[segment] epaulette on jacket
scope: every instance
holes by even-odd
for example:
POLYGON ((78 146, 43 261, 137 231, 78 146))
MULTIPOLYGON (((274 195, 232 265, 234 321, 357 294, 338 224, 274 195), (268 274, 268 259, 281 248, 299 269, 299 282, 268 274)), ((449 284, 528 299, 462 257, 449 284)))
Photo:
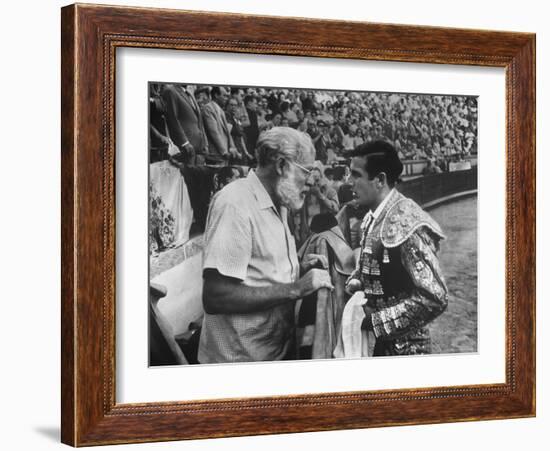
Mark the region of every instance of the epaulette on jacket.
POLYGON ((393 248, 398 246, 405 242, 415 231, 422 227, 428 228, 434 235, 440 239, 444 239, 445 237, 436 221, 417 204, 409 198, 402 198, 389 207, 389 209, 383 221, 380 233, 382 244, 387 248, 393 248))

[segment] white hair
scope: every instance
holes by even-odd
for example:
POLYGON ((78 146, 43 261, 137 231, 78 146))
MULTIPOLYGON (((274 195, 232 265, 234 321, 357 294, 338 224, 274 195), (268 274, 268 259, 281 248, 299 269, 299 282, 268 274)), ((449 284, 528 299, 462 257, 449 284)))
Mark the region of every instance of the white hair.
POLYGON ((312 141, 306 134, 289 127, 273 127, 260 135, 256 148, 256 155, 259 167, 264 167, 275 161, 279 155, 292 161, 298 161, 303 159, 303 157, 309 153, 315 153, 312 141))

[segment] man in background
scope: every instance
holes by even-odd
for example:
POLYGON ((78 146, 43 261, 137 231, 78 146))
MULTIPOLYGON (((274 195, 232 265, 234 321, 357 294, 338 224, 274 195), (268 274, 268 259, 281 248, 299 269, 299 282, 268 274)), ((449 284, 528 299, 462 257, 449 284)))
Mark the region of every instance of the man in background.
POLYGON ((208 157, 217 161, 214 162, 227 162, 230 158, 239 158, 240 156, 235 146, 230 133, 230 127, 227 121, 224 110, 226 106, 228 98, 228 92, 224 87, 214 86, 211 91, 211 101, 204 106, 202 111, 206 132, 208 137, 209 151, 208 157))
MULTIPOLYGON (((245 137, 243 127, 239 113, 239 107, 236 99, 232 97, 228 100, 226 117, 231 129, 230 133, 236 148, 241 157, 239 161, 232 159, 231 163, 236 164, 250 165, 253 158, 248 152, 245 141, 245 137)), ((246 119, 248 120, 248 115, 246 119)))
POLYGON ((197 155, 205 155, 208 151, 208 141, 206 135, 200 108, 194 96, 192 86, 186 85, 167 84, 162 91, 162 97, 165 108, 165 112, 166 124, 169 137, 172 141, 180 150, 184 156, 184 162, 193 165, 195 164, 197 155))
POLYGON ((242 127, 246 127, 251 124, 248 117, 248 113, 244 102, 244 89, 236 87, 232 87, 230 91, 231 95, 229 100, 235 100, 237 106, 234 112, 234 116, 238 118, 241 123, 242 127))
POLYGON ((250 154, 253 154, 256 147, 256 144, 260 133, 258 119, 258 103, 256 99, 253 95, 248 95, 244 98, 244 102, 249 120, 249 124, 243 127, 247 149, 250 154))

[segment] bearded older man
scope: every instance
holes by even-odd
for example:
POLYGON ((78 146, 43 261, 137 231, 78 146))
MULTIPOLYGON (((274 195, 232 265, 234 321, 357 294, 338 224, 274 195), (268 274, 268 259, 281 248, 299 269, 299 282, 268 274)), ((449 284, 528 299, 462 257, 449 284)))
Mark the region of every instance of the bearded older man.
POLYGON ((205 234, 205 247, 203 267, 203 304, 205 312, 199 347, 198 359, 200 363, 209 363, 282 360, 294 358, 294 336, 295 332, 294 313, 295 301, 322 288, 332 288, 329 273, 323 269, 309 269, 318 264, 327 265, 319 256, 311 255, 299 265, 294 240, 286 221, 286 209, 300 209, 308 189, 307 182, 314 162, 315 148, 307 135, 287 127, 274 127, 260 136, 256 149, 258 168, 250 172, 247 178, 234 181, 216 194, 211 203, 205 234), (300 271, 306 274, 299 279, 300 271))

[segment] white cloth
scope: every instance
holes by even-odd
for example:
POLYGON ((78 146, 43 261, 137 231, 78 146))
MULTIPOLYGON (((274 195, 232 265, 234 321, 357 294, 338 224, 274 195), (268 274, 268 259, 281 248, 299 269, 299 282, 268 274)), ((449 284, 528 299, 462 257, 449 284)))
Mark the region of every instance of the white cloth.
POLYGON ((368 234, 373 225, 384 209, 395 190, 393 187, 392 189, 386 196, 374 211, 369 210, 363 219, 361 227, 368 234))
POLYGON ((168 146, 168 155, 170 156, 174 156, 179 154, 180 152, 180 150, 171 140, 168 146))
POLYGON ((365 315, 363 306, 367 301, 363 291, 358 291, 347 302, 343 312, 340 331, 338 335, 337 344, 333 354, 335 358, 352 358, 371 357, 373 354, 375 337, 370 331, 369 333, 361 328, 365 315))
POLYGON ((193 219, 193 212, 187 187, 183 176, 178 168, 173 165, 168 161, 164 160, 150 165, 150 182, 161 199, 164 205, 170 212, 174 219, 174 242, 170 245, 175 246, 181 245, 189 240, 189 235, 190 229, 193 219))

